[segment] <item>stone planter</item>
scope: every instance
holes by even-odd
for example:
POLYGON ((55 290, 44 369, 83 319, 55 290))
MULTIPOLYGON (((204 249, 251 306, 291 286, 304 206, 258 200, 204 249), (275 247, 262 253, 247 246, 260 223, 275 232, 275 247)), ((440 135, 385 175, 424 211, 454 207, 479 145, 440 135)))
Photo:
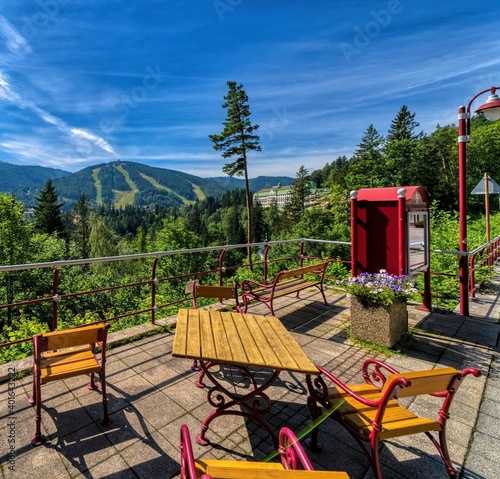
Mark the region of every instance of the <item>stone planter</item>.
POLYGON ((407 314, 406 301, 399 301, 390 306, 365 306, 355 297, 351 296, 351 335, 357 339, 380 344, 387 347, 392 347, 404 333, 408 332, 408 318, 407 314))

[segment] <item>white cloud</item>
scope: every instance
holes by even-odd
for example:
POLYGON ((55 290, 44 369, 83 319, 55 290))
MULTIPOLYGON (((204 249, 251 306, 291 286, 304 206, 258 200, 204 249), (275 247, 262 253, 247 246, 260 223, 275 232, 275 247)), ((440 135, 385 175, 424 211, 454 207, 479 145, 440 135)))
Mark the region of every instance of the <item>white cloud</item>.
POLYGON ((112 154, 116 154, 111 145, 102 138, 93 134, 92 133, 82 129, 73 128, 70 131, 72 135, 88 140, 93 143, 100 148, 105 151, 112 154))
POLYGON ((22 58, 31 52, 31 48, 29 44, 26 40, 14 27, 4 16, 0 15, 0 35, 4 37, 6 41, 6 45, 9 50, 15 57, 22 58))

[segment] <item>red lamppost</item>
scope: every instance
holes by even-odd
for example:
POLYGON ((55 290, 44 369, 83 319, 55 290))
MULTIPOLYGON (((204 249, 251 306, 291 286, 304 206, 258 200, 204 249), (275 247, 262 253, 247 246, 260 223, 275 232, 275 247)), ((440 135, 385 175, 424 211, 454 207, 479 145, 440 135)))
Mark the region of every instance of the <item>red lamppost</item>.
POLYGON ((467 194, 466 171, 466 144, 470 141, 471 105, 475 99, 487 92, 491 92, 491 94, 485 103, 475 111, 484 115, 488 120, 493 121, 500 119, 500 99, 496 93, 500 87, 492 87, 479 93, 472 98, 466 107, 460 106, 458 110, 458 128, 459 160, 459 213, 460 235, 460 269, 459 273, 460 279, 460 315, 469 316, 469 286, 468 263, 467 228, 467 194))

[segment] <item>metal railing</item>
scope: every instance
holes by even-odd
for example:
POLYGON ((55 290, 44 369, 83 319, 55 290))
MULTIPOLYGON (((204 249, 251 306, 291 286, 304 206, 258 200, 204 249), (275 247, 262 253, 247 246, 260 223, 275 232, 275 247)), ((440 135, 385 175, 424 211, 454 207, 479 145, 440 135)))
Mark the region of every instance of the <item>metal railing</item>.
MULTIPOLYGON (((150 324, 155 324, 158 312, 190 300, 184 289, 179 287, 178 294, 165 302, 158 301, 158 288, 163 284, 175 282, 184 283, 191 279, 209 278, 208 281, 222 285, 237 269, 250 268, 248 264, 230 264, 226 261, 227 253, 232 250, 242 250, 246 252, 248 247, 259 249, 258 260, 253 263, 253 267, 259 268, 260 279, 267 283, 270 275, 270 268, 282 266, 284 262, 298 262, 301 267, 305 259, 318 259, 318 255, 306 254, 305 249, 311 245, 322 246, 349 247, 351 242, 344 242, 301 238, 296 239, 243 244, 176 250, 109 257, 48 262, 32 264, 0 266, 0 274, 25 271, 44 270, 52 270, 51 293, 42 297, 0 304, 0 311, 26 307, 47 303, 51 303, 50 330, 56 330, 59 325, 59 312, 61 302, 90 295, 122 290, 122 289, 146 287, 145 299, 150 301, 148 306, 101 319, 94 322, 113 321, 144 314, 149 316, 150 324), (148 279, 120 284, 114 284, 86 291, 61 291, 61 273, 65 268, 132 261, 151 260, 148 279), (182 255, 217 253, 213 261, 217 266, 199 271, 190 271, 178 274, 158 277, 159 262, 166 257, 177 257, 182 255), (287 244, 298 245, 296 253, 282 257, 270 255, 274 247, 287 244)), ((470 269, 470 296, 474 297, 477 287, 475 280, 477 269, 492 264, 500 258, 500 235, 498 237, 468 253, 470 269)), ((33 340, 31 336, 0 344, 0 349, 6 347, 33 340)), ((445 250, 430 250, 430 254, 440 254, 461 255, 461 251, 445 250)), ((346 265, 348 271, 350 268, 350 260, 324 257, 320 259, 329 259, 346 265)), ((459 274, 451 273, 430 272, 434 275, 443 274, 457 278, 459 274)))
MULTIPOLYGON (((347 246, 351 243, 323 240, 318 240, 301 238, 297 239, 245 244, 186 249, 108 257, 49 262, 32 264, 0 266, 0 274, 30 270, 53 270, 51 282, 51 294, 42 297, 0 304, 0 310, 28 307, 45 303, 52 303, 50 329, 55 331, 59 327, 59 311, 61 302, 80 297, 131 288, 148 287, 147 296, 151 298, 149 306, 138 310, 130 311, 110 317, 106 317, 94 322, 111 322, 128 317, 146 314, 150 317, 149 321, 154 325, 158 311, 190 300, 190 296, 186 295, 184 288, 179 288, 177 296, 164 303, 158 302, 157 297, 158 289, 161 284, 174 281, 185 282, 191 279, 210 276, 210 281, 223 285, 225 277, 229 276, 230 272, 242 268, 249 268, 248 264, 231 265, 225 262, 228 251, 241 249, 246 251, 248 247, 264 249, 260 261, 255 261, 252 266, 263 268, 264 282, 268 281, 269 267, 272 263, 298 261, 301 267, 305 259, 313 259, 317 257, 305 255, 305 244, 322 244, 347 246), (60 288, 61 272, 66 268, 99 264, 107 264, 115 262, 126 262, 136 260, 152 260, 149 278, 138 281, 111 285, 90 290, 81 291, 63 292, 60 288), (207 254, 212 252, 219 252, 214 261, 218 266, 200 271, 194 271, 173 275, 158 277, 158 267, 162 259, 168 257, 175 257, 180 255, 207 254), (281 257, 270 257, 271 250, 274 246, 288 244, 299 245, 295 255, 281 257)), ((28 337, 0 344, 0 348, 6 347, 32 340, 28 337)), ((350 261, 332 260, 348 263, 350 268, 350 261)))

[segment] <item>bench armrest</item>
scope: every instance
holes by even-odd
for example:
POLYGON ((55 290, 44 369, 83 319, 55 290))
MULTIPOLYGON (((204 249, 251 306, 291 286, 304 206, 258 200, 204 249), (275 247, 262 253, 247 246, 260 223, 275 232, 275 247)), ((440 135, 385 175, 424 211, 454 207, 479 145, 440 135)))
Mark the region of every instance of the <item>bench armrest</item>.
POLYGON ((379 413, 383 414, 385 407, 389 400, 393 399, 397 390, 404 387, 408 387, 411 383, 407 378, 401 377, 393 380, 386 389, 378 400, 374 401, 366 398, 352 390, 349 386, 344 383, 329 371, 324 368, 324 367, 316 365, 322 376, 327 378, 337 386, 337 388, 344 392, 363 405, 379 409, 379 413))
POLYGON ((389 374, 397 374, 400 372, 394 368, 386 363, 377 359, 370 358, 365 360, 362 367, 362 375, 366 383, 372 385, 380 390, 382 389, 384 385, 389 374))
POLYGON ((261 283, 253 280, 247 279, 242 281, 241 286, 242 293, 250 292, 255 288, 265 288, 270 289, 273 287, 274 283, 270 284, 261 283))

